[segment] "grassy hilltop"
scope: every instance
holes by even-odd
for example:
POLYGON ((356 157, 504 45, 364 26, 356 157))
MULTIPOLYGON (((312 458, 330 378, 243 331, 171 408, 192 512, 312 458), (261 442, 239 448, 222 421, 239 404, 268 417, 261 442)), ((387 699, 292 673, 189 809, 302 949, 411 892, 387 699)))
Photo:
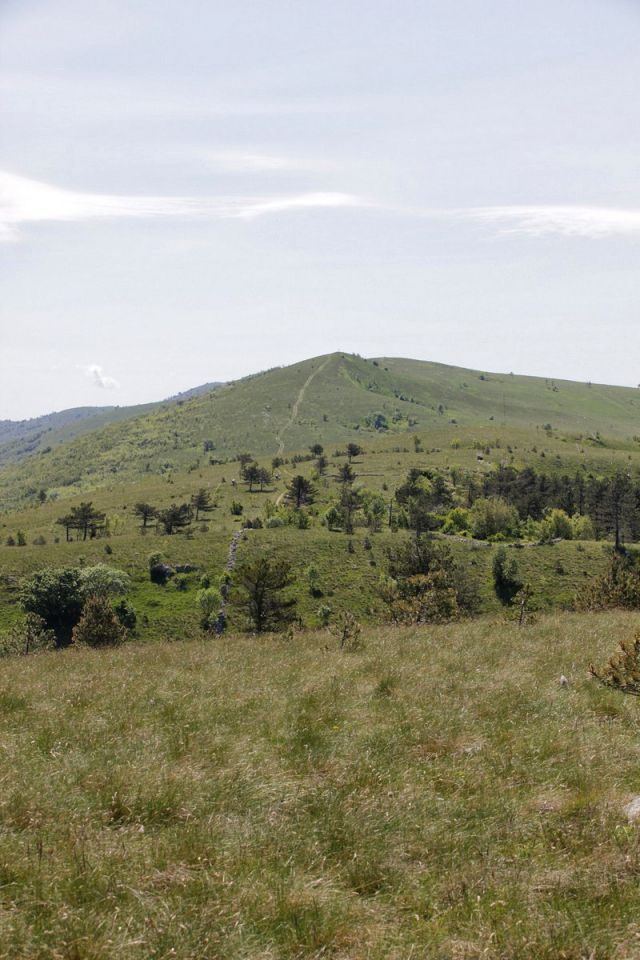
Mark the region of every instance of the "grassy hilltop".
POLYGON ((388 450, 409 440, 407 433, 418 433, 430 448, 457 446, 470 453, 497 438, 520 449, 520 459, 535 461, 541 453, 530 448, 538 446, 565 462, 597 463, 616 458, 637 460, 640 447, 637 437, 640 412, 640 392, 634 389, 486 373, 419 361, 396 359, 367 360, 347 354, 333 354, 251 376, 192 399, 166 404, 146 415, 114 422, 35 455, 19 465, 7 465, 0 473, 0 506, 11 507, 41 487, 63 496, 93 490, 110 482, 194 469, 208 462, 203 444, 213 445, 212 457, 227 459, 245 450, 263 458, 303 449, 317 441, 329 448, 356 439, 368 446, 388 450), (380 413, 386 420, 386 429, 376 429, 373 423, 380 413))

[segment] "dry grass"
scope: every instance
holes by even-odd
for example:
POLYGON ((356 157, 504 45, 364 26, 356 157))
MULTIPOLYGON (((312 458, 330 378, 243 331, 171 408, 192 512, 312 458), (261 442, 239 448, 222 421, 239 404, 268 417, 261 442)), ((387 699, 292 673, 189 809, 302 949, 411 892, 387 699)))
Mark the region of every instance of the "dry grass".
POLYGON ((341 655, 325 633, 300 634, 291 641, 228 636, 223 642, 144 645, 106 652, 72 650, 0 663, 0 958, 291 958, 295 957, 573 960, 639 957, 640 829, 627 823, 622 806, 639 789, 638 703, 601 688, 587 678, 588 660, 603 657, 636 626, 632 615, 563 615, 523 628, 488 620, 437 628, 366 631, 363 651, 341 655), (561 672, 571 680, 568 690, 559 687, 561 672))

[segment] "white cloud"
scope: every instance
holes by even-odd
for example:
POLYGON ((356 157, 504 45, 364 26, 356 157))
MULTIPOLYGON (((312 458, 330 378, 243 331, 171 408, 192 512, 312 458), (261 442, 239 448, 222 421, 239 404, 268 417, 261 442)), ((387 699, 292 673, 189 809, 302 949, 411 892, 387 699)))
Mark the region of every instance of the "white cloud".
POLYGON ((211 167, 224 172, 235 173, 257 173, 312 172, 326 169, 326 165, 306 159, 253 152, 229 151, 221 151, 208 154, 206 159, 211 167))
POLYGON ((120 387, 120 383, 114 378, 105 374, 103 368, 97 364, 89 364, 84 369, 85 374, 97 388, 106 390, 117 389, 120 387))
POLYGON ((47 184, 0 171, 0 240, 15 240, 19 226, 26 223, 47 221, 68 222, 110 218, 162 218, 203 219, 250 218, 297 209, 360 207, 373 206, 370 202, 351 194, 334 192, 297 194, 268 197, 213 196, 205 197, 153 197, 84 193, 60 189, 47 184))
POLYGON ((521 205, 471 208, 455 211, 456 214, 486 224, 503 226, 501 232, 522 234, 534 237, 553 235, 599 238, 617 235, 634 235, 640 233, 640 209, 630 209, 584 206, 521 205))

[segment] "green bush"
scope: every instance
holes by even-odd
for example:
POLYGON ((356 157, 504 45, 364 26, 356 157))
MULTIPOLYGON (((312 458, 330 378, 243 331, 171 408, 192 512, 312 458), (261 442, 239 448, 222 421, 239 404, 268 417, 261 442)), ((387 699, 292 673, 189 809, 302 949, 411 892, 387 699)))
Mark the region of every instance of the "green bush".
POLYGON ((114 611, 108 599, 103 596, 93 596, 88 599, 82 611, 82 615, 72 634, 72 641, 77 644, 81 644, 93 647, 102 647, 119 645, 125 641, 127 632, 114 611))

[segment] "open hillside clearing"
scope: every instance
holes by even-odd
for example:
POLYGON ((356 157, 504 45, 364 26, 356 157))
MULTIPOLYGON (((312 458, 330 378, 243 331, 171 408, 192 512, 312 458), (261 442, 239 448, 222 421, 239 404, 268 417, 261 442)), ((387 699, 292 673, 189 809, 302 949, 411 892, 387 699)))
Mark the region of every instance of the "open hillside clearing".
POLYGON ((634 633, 638 617, 616 613, 596 616, 556 615, 523 629, 491 618, 444 627, 366 630, 363 650, 343 654, 327 632, 298 633, 291 639, 230 636, 215 641, 126 646, 114 651, 74 650, 3 661, 0 673, 2 882, 0 957, 149 958, 438 957, 545 960, 638 956, 640 835, 623 810, 640 788, 638 776, 638 701, 615 694, 587 678, 588 662, 608 657, 616 639, 634 633))

